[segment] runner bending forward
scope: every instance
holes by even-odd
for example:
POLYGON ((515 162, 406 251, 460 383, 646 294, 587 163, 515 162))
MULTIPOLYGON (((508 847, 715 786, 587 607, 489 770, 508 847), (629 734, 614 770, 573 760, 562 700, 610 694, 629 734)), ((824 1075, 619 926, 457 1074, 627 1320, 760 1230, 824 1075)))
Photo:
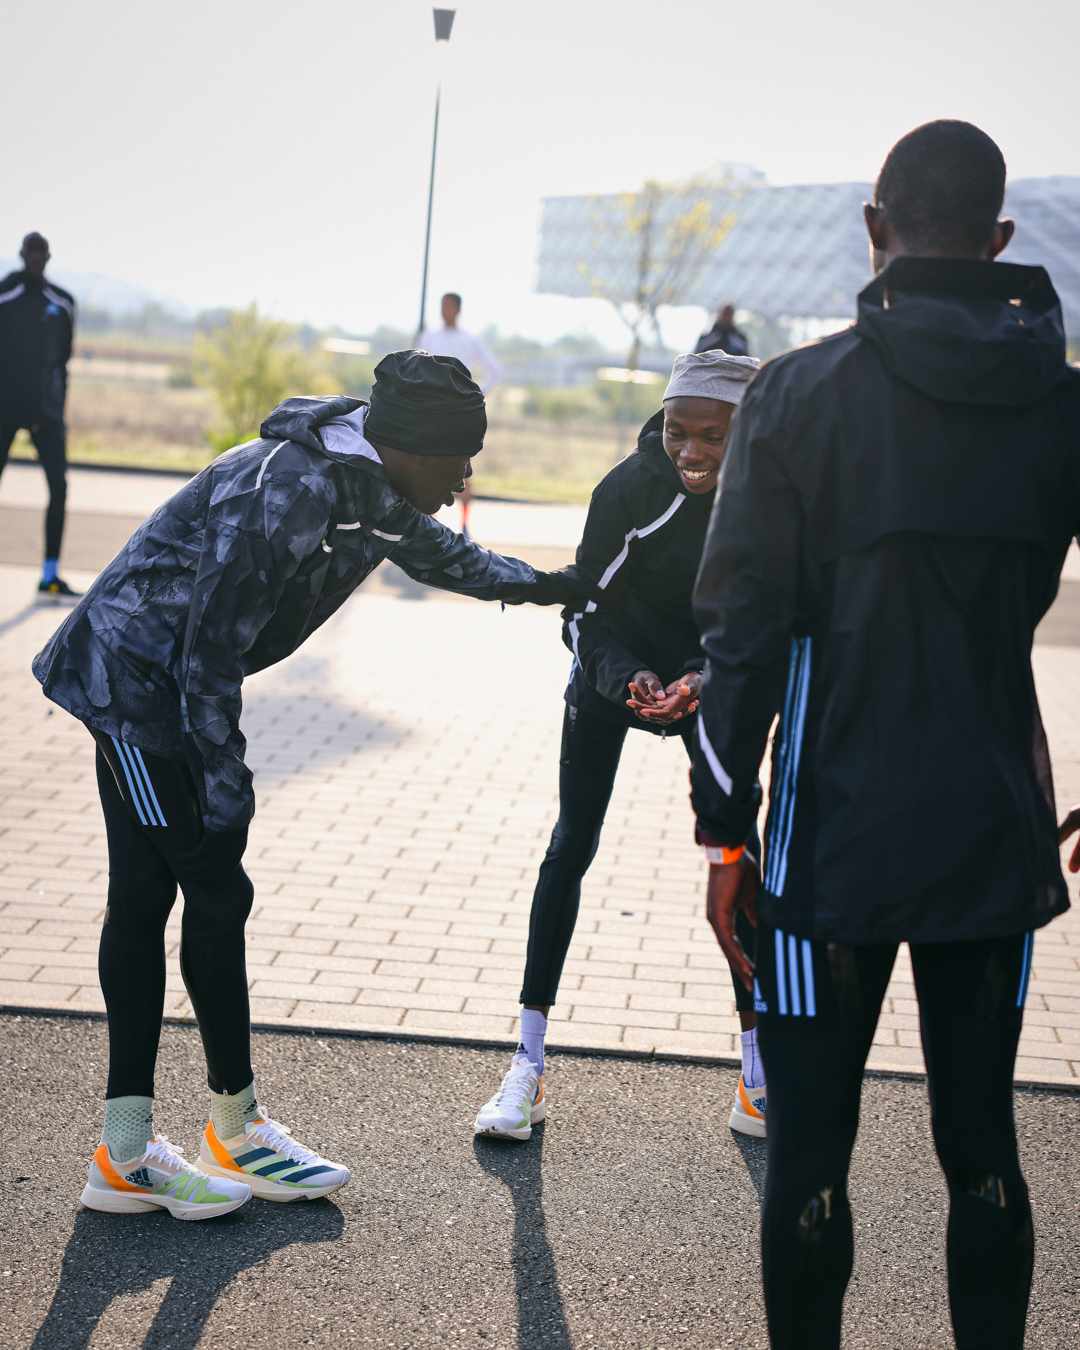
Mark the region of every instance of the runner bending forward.
MULTIPOLYGON (((554 1001, 576 921, 582 878, 595 856, 627 729, 675 730, 690 752, 704 656, 691 610, 691 597, 710 516, 729 423, 758 366, 757 360, 715 352, 679 356, 660 411, 642 429, 637 448, 604 478, 593 495, 577 560, 577 574, 602 594, 602 606, 571 613, 563 634, 575 657, 567 690, 560 759, 560 814, 534 891, 523 989, 520 1043, 500 1088, 477 1115, 475 1132, 523 1140, 547 1113, 542 1084, 547 1015, 554 1001)), ((732 978, 742 1028, 743 1069, 730 1126, 754 1135, 765 1134, 765 1081, 757 1055, 753 999, 738 978, 732 978)), ((753 931, 747 921, 742 937, 749 943, 753 931)))
POLYGON ((86 724, 97 744, 97 777, 109 843, 109 887, 99 954, 100 978, 108 1012, 110 1055, 104 1130, 81 1200, 91 1208, 119 1213, 165 1208, 181 1219, 201 1219, 236 1208, 252 1195, 287 1201, 324 1195, 349 1181, 349 1170, 301 1145, 261 1107, 253 1084, 244 931, 254 892, 241 863, 255 802, 240 724, 242 678, 288 656, 341 606, 375 567, 388 557, 419 581, 483 599, 575 603, 578 585, 484 550, 430 518, 471 473, 469 457, 481 449, 486 425, 483 396, 458 360, 402 351, 378 364, 370 408, 349 397, 287 399, 264 422, 260 438, 226 453, 147 520, 101 575, 33 665, 47 695, 86 724), (203 1040, 212 1103, 197 1170, 153 1128, 154 1075, 166 979, 164 931, 179 885, 184 894, 180 967, 203 1040))

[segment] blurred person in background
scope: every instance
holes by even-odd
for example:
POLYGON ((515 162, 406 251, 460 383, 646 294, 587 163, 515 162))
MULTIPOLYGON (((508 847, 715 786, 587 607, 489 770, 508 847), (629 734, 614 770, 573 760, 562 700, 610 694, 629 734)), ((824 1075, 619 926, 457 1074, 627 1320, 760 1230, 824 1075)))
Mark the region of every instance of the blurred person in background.
POLYGON ((19 429, 27 429, 47 479, 50 497, 45 520, 45 559, 38 589, 40 594, 58 599, 78 596, 57 574, 65 517, 66 489, 66 432, 64 420, 68 362, 72 349, 75 307, 73 296, 43 277, 50 255, 48 241, 36 231, 24 237, 20 253, 24 267, 0 281, 0 473, 6 464, 12 442, 19 429))
POLYGON ((713 327, 701 336, 695 348, 697 354, 715 350, 722 351, 730 355, 749 356, 748 338, 735 326, 735 312, 733 304, 725 300, 719 308, 713 327))
MULTIPOLYGON (((520 1011, 521 1039, 500 1088, 476 1116, 475 1134, 525 1140, 546 1112, 543 1084, 545 1036, 578 914, 582 880, 596 854, 627 731, 637 729, 678 737, 692 754, 704 654, 690 604, 712 508, 729 425, 758 368, 755 359, 712 353, 679 355, 660 410, 643 426, 636 449, 607 474, 593 494, 574 571, 601 600, 564 613, 564 641, 574 655, 565 708, 559 766, 559 816, 534 889, 520 1011)), ((733 974, 736 1007, 740 1018, 743 1069, 729 1123, 733 1129, 760 1137, 766 1133, 766 1084, 757 1052, 753 996, 733 974)), ((748 858, 761 855, 752 821, 744 832, 748 858)), ((715 851, 716 861, 744 856, 741 847, 715 851)), ((752 945, 753 929, 743 918, 742 941, 752 945)))
MULTIPOLYGON (((478 382, 485 397, 491 393, 502 378, 504 368, 483 340, 459 327, 457 322, 462 306, 461 296, 456 293, 445 293, 441 300, 441 313, 444 326, 440 329, 424 329, 417 337, 417 347, 433 355, 454 357, 462 362, 474 378, 477 365, 483 369, 484 378, 478 382)), ((471 485, 466 481, 464 490, 456 496, 461 508, 462 533, 469 538, 468 520, 470 503, 473 497, 471 485)))

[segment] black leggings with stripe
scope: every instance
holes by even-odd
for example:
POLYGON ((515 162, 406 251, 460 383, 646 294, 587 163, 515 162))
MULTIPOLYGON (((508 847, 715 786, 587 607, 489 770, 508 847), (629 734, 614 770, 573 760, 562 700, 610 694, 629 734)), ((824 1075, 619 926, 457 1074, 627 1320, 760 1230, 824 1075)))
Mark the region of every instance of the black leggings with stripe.
MULTIPOLYGON (((853 947, 806 941, 762 925, 758 932, 757 993, 759 1043, 768 1082, 768 1159, 762 1229, 765 1298, 772 1350, 836 1350, 841 1340, 842 1301, 853 1263, 852 1219, 845 1186, 857 1128, 863 1071, 896 955, 896 945, 853 947)), ((910 946, 919 1007, 934 1139, 950 1195, 947 1248, 950 1305, 958 1350, 1018 1350, 1022 1346, 1033 1259, 1033 1235, 1028 1193, 1019 1165, 1013 1118, 1013 1071, 1031 962, 1031 933, 993 940, 910 946)))
MULTIPOLYGON (((532 902, 525 973, 520 1000, 525 1005, 547 1006, 555 1003, 560 979, 577 920, 582 880, 596 854, 628 727, 568 706, 565 710, 560 754, 559 814, 539 875, 532 902)), ((736 932, 748 952, 754 952, 755 931, 741 910, 736 919, 736 932)), ((731 973, 738 1012, 753 1011, 753 999, 739 978, 731 973)), ((692 755, 689 738, 696 727, 695 718, 672 729, 692 755)), ((754 850, 761 855, 755 827, 754 850)))
POLYGON ((206 845, 215 848, 215 835, 204 835, 197 794, 187 767, 146 753, 95 731, 97 746, 97 781, 106 824, 109 858, 108 902, 99 947, 99 977, 108 1013, 110 1057, 107 1097, 154 1094, 154 1072, 164 1006, 166 979, 165 929, 179 886, 184 895, 180 957, 181 972, 203 1040, 211 1089, 234 1094, 252 1082, 244 928, 253 900, 253 887, 238 859, 237 837, 221 836, 220 848, 231 850, 221 871, 228 875, 206 882, 206 845))

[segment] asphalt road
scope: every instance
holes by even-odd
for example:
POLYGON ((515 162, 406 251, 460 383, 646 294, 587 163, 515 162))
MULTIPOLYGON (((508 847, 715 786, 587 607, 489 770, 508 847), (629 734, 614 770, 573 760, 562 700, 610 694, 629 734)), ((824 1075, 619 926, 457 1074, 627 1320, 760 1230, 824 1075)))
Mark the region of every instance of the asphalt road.
MULTIPOLYGON (((459 1344, 502 1350, 766 1346, 757 1261, 758 1197, 764 1161, 762 1144, 732 1135, 725 1126, 736 1074, 721 1067, 563 1056, 549 1063, 550 1118, 525 1145, 473 1139, 470 1121, 504 1067, 504 1052, 408 1043, 264 1033, 255 1036, 256 1069, 264 1102, 299 1134, 353 1167, 353 1183, 331 1199, 285 1206, 256 1201, 220 1220, 184 1224, 164 1215, 116 1217, 83 1210, 77 1201, 100 1125, 107 1034, 99 1021, 0 1016, 2 1139, 0 1158, 0 1340, 5 1350, 192 1350, 196 1347, 440 1347, 459 1344)), ((845 1347, 950 1347, 942 1244, 946 1197, 931 1150, 923 1085, 899 1080, 868 1080, 851 1185, 857 1225, 856 1271, 848 1296, 845 1347)), ((1080 1096, 1019 1091, 1016 1115, 1036 1214, 1037 1258, 1028 1347, 1076 1347, 1080 1291, 1080 1096)), ((195 1031, 169 1026, 164 1032, 158 1082, 158 1124, 193 1154, 205 1118, 200 1046, 195 1031)))

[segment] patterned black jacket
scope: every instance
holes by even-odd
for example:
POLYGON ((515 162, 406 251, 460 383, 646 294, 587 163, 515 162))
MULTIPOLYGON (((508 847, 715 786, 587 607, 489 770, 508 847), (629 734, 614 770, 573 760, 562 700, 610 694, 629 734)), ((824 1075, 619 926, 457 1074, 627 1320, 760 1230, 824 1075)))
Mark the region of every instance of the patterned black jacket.
POLYGON ((279 405, 260 429, 262 438, 225 453, 150 517, 102 573, 32 665, 48 697, 87 725, 160 756, 188 764, 199 786, 207 829, 220 830, 244 825, 255 812, 251 773, 244 761, 246 740, 239 727, 242 679, 288 656, 339 608, 378 564, 388 557, 417 581, 484 599, 570 603, 578 593, 573 581, 536 573, 524 562, 491 553, 415 509, 391 488, 382 465, 356 429, 357 399, 292 398, 279 405))

